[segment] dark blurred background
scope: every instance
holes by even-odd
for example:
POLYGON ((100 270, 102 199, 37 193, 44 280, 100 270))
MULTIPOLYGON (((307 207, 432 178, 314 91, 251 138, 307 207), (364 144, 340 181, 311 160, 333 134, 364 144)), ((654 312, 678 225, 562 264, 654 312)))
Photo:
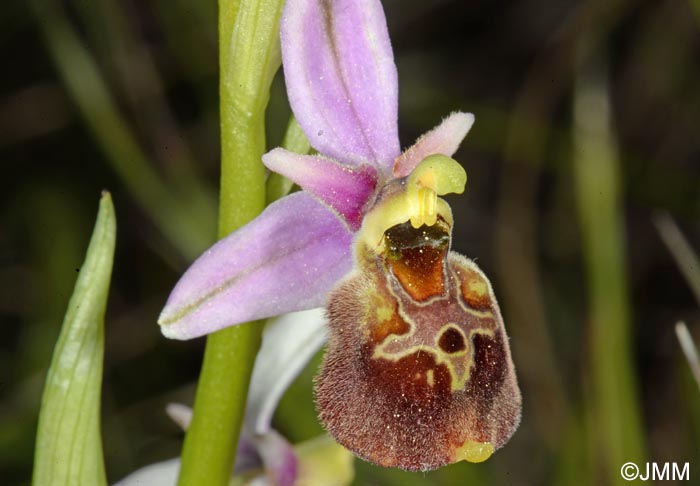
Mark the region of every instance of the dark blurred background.
MULTIPOLYGON (((449 198, 456 215, 454 249, 476 260, 491 279, 503 311, 524 398, 523 423, 510 443, 485 464, 458 464, 427 474, 402 473, 355 461, 357 485, 490 484, 498 485, 621 484, 619 468, 625 461, 690 464, 690 484, 700 484, 700 393, 674 333, 674 323, 685 319, 696 343, 700 338, 699 290, 685 278, 700 272, 697 256, 684 259, 676 228, 700 252, 700 4, 697 0, 622 0, 426 1, 393 0, 384 2, 399 73, 401 141, 405 147, 455 109, 476 113, 476 124, 456 156, 470 176, 465 195, 449 198)), ((111 483, 140 466, 178 454, 182 435, 163 413, 169 400, 191 404, 205 340, 178 342, 163 339, 155 322, 168 293, 182 271, 215 237, 218 160, 217 7, 215 1, 155 0, 5 1, 0 9, 0 157, 3 172, 0 194, 0 484, 29 484, 36 420, 44 377, 72 288, 84 255, 102 188, 112 191, 118 222, 117 252, 106 324, 106 355, 103 397, 103 435, 108 475, 111 483)), ((319 362, 318 356, 285 396, 276 416, 276 427, 296 442, 321 433, 312 402, 311 379, 319 362)), ((278 146, 289 115, 281 72, 273 87, 268 114, 268 147, 278 146)))

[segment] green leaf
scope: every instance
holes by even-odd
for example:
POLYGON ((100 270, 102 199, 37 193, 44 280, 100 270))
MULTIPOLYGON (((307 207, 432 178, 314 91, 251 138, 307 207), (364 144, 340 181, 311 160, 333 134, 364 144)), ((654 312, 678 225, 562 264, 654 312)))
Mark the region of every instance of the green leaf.
POLYGON ((589 450, 595 451, 594 460, 600 461, 597 467, 608 474, 608 485, 622 485, 627 483, 618 469, 628 461, 643 465, 646 457, 645 435, 640 407, 638 376, 635 369, 632 345, 633 309, 630 304, 628 257, 626 250, 629 246, 624 232, 623 199, 618 148, 614 132, 611 128, 610 89, 604 67, 605 59, 592 57, 581 64, 574 94, 574 117, 575 121, 573 171, 581 232, 581 241, 586 273, 589 304, 590 359, 589 359, 591 386, 589 450))
POLYGON ((104 343, 104 317, 112 267, 116 232, 116 222, 110 193, 104 192, 101 199, 97 219, 86 257, 77 280, 54 352, 46 382, 39 416, 33 476, 33 485, 38 486, 76 486, 81 485, 98 486, 107 484, 103 458, 100 427, 100 404, 104 343))

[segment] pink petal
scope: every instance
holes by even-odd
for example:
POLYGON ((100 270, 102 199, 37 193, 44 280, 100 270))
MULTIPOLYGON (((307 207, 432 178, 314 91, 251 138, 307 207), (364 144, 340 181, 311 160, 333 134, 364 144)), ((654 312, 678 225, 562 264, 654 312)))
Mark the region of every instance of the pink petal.
POLYGON ((174 288, 159 319, 163 335, 177 339, 194 338, 235 324, 324 305, 327 293, 351 268, 351 246, 352 236, 347 227, 333 213, 307 193, 300 192, 284 198, 271 205, 255 220, 217 243, 194 262, 174 288))
POLYGON ((400 153, 397 123, 397 75, 382 6, 378 0, 288 0, 283 13, 281 25, 281 42, 285 77, 290 103, 299 123, 314 148, 323 154, 345 163, 354 164, 369 162, 390 171, 392 162, 400 153))
POLYGON ((474 123, 474 115, 470 113, 455 112, 446 118, 436 127, 419 138, 416 143, 397 158, 394 164, 393 173, 395 178, 408 176, 419 163, 429 155, 440 154, 450 157, 456 152, 460 144, 474 123))
POLYGON ((301 155, 278 148, 271 151, 263 156, 263 162, 271 170, 279 173, 287 177, 317 197, 341 215, 354 231, 360 228, 364 207, 374 191, 377 184, 377 171, 370 165, 348 166, 320 156, 301 155))

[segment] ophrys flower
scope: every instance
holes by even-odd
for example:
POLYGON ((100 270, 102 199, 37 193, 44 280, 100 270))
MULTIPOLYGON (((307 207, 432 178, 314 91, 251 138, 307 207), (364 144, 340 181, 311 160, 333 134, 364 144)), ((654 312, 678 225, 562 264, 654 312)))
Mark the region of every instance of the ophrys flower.
POLYGON ((329 347, 317 385, 317 402, 322 421, 337 440, 360 456, 381 465, 426 471, 459 460, 482 461, 510 438, 519 421, 521 400, 502 319, 489 281, 473 262, 450 251, 452 211, 440 195, 463 192, 466 172, 451 157, 470 128, 473 115, 454 113, 400 154, 397 123, 397 76, 381 3, 373 0, 288 0, 281 24, 282 55, 290 103, 300 125, 319 155, 300 155, 276 148, 262 158, 267 167, 290 178, 303 189, 272 204, 257 219, 215 245, 191 266, 173 291, 159 321, 166 336, 183 339, 199 336, 234 324, 293 311, 328 305, 329 347))

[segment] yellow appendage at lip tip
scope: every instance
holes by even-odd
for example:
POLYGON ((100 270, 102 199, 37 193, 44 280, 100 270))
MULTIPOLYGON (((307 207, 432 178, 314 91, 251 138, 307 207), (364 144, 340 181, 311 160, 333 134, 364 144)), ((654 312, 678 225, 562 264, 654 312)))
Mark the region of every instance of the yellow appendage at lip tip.
POLYGON ((494 452, 494 446, 489 442, 482 443, 470 440, 465 442, 462 446, 455 451, 455 462, 464 461, 475 463, 479 463, 488 459, 494 452))

